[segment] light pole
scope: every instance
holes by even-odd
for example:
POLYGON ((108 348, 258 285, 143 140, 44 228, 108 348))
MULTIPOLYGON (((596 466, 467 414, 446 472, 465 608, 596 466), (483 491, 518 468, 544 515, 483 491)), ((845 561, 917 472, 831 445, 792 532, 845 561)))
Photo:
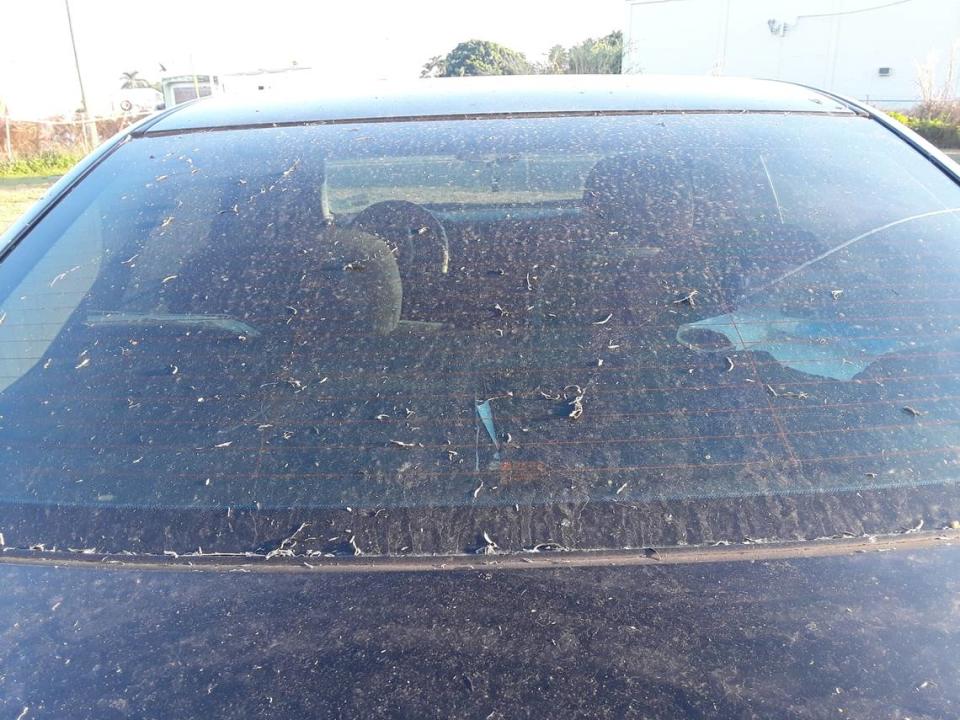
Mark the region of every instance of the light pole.
MULTIPOLYGON (((69 0, 64 0, 72 49, 81 97, 81 110, 83 119, 84 141, 86 144, 88 127, 90 125, 88 107, 80 69, 72 22, 69 0)), ((99 144, 99 140, 95 122, 89 129, 90 136, 89 139, 90 144, 95 147, 99 144)))

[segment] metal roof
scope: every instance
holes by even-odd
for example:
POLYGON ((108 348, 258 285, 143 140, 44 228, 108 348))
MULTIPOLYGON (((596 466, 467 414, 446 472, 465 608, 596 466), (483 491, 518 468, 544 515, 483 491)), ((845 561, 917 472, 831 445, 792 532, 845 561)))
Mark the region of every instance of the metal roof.
POLYGON ((658 112, 757 112, 854 113, 853 109, 832 96, 794 84, 765 80, 680 76, 608 75, 578 76, 559 75, 425 79, 403 82, 382 82, 365 85, 320 87, 309 97, 302 90, 294 95, 267 92, 243 95, 223 95, 190 103, 164 114, 139 132, 147 134, 248 126, 422 118, 552 114, 658 112))

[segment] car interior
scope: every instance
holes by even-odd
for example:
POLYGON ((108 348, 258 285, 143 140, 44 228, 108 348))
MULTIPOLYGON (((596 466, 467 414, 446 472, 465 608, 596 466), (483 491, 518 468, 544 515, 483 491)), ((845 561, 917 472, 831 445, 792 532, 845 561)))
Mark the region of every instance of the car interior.
MULTIPOLYGON (((745 327, 772 328, 785 321, 763 315, 791 304, 814 317, 838 310, 831 286, 795 285, 803 302, 764 290, 765 284, 828 249, 833 240, 799 225, 782 202, 763 154, 738 148, 696 156, 669 145, 603 154, 584 168, 568 198, 513 202, 507 182, 483 186, 483 203, 409 200, 423 189, 397 183, 396 196, 344 212, 335 206, 323 156, 288 155, 257 171, 181 166, 203 182, 170 182, 164 173, 115 197, 98 200, 66 222, 61 241, 10 296, 48 308, 50 293, 62 293, 61 312, 26 323, 14 304, 7 303, 6 339, 21 345, 3 397, 10 467, 22 466, 31 478, 10 492, 61 497, 68 501, 171 505, 265 504, 332 505, 366 502, 469 502, 482 482, 484 502, 512 504, 575 497, 615 497, 626 482, 632 498, 806 491, 825 482, 860 483, 876 459, 845 457, 842 427, 867 427, 878 449, 909 429, 891 426, 879 398, 905 388, 890 361, 907 345, 874 345, 869 363, 849 363, 834 339, 848 324, 812 325, 781 341, 744 340, 745 327), (40 441, 32 435, 36 413, 52 419, 40 441), (815 471, 797 474, 803 462, 817 464, 815 471), (729 322, 748 306, 756 315, 729 322), (871 374, 887 380, 864 385, 871 374)), ((944 395, 934 380, 927 392, 944 395)))

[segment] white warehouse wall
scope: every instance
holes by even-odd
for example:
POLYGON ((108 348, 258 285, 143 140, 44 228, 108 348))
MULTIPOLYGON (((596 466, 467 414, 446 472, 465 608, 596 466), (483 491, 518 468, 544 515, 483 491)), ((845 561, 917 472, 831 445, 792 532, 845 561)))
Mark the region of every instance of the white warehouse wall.
MULTIPOLYGON (((913 104, 920 99, 918 67, 932 65, 937 86, 942 86, 949 74, 950 57, 960 60, 960 0, 627 0, 624 39, 624 72, 659 74, 698 74, 733 75, 780 79, 803 83, 880 105, 893 107, 913 104), (882 76, 879 68, 890 68, 889 76, 882 76)), ((960 94, 960 61, 951 83, 954 93, 960 94)))

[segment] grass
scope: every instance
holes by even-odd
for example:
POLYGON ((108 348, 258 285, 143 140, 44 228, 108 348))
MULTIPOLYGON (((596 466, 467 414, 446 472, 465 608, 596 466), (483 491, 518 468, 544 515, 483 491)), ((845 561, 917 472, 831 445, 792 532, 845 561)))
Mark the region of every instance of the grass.
POLYGON ((82 158, 82 154, 63 150, 52 150, 33 155, 15 159, 0 161, 0 178, 40 178, 64 174, 82 158))
POLYGON ((58 178, 58 175, 42 177, 32 177, 0 178, 0 233, 4 232, 32 203, 39 199, 58 178))

